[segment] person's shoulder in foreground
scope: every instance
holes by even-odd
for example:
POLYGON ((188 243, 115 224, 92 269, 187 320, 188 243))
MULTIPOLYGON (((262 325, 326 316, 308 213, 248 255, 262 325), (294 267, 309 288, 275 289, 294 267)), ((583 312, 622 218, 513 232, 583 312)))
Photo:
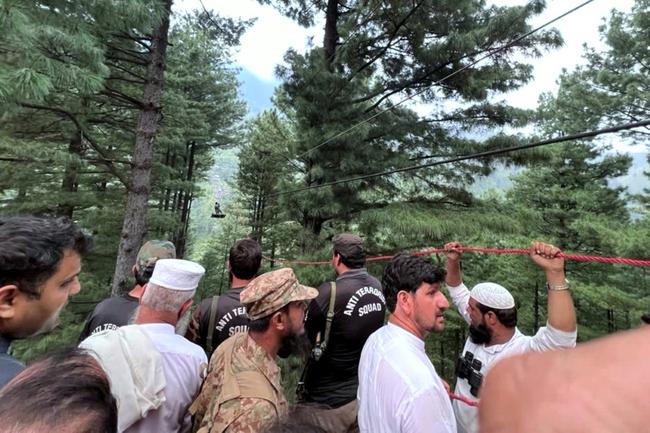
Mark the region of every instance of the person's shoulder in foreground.
POLYGON ((621 333, 579 345, 576 349, 565 351, 527 354, 510 358, 496 365, 486 378, 479 412, 481 433, 550 433, 554 432, 571 433, 632 433, 648 431, 648 411, 647 392, 650 387, 650 375, 644 373, 650 356, 650 327, 621 333))
POLYGON ((116 400, 112 394, 108 377, 94 358, 82 349, 73 348, 54 353, 31 365, 12 380, 0 393, 0 433, 38 433, 45 432, 70 433, 86 432, 101 433, 117 433, 117 409, 116 400))

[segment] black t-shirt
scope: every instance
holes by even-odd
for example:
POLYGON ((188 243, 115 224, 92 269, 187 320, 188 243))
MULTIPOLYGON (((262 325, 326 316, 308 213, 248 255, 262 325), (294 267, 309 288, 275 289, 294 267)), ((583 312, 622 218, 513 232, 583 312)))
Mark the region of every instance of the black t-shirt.
POLYGON ((139 300, 127 294, 128 295, 112 297, 104 300, 99 303, 88 317, 85 324, 79 339, 80 342, 91 335, 104 330, 111 329, 116 329, 122 326, 129 324, 139 304, 139 300))
MULTIPOLYGON (((355 399, 358 385, 358 366, 363 346, 370 335, 384 324, 386 307, 381 285, 377 279, 370 276, 364 268, 351 270, 339 276, 336 281, 336 296, 334 312, 327 348, 318 362, 311 360, 305 379, 306 400, 335 407, 344 405, 355 399)), ((331 283, 327 282, 319 286, 319 295, 310 304, 307 317, 306 328, 309 339, 314 345, 318 332, 322 343, 324 336, 331 289, 331 283)))
MULTIPOLYGON (((215 327, 212 338, 212 352, 225 340, 236 333, 248 331, 248 326, 249 320, 245 308, 240 301, 240 294, 245 287, 232 288, 219 296, 217 304, 217 313, 215 319, 215 327)), ((203 348, 209 358, 212 354, 207 352, 207 340, 212 298, 208 298, 201 301, 195 312, 189 328, 186 337, 203 348)))

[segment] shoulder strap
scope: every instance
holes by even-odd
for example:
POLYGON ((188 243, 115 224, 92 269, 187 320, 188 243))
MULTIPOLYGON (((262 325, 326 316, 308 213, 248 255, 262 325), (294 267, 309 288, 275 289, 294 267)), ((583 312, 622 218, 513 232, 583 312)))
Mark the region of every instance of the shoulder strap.
POLYGON ((321 347, 324 352, 328 345, 331 327, 332 322, 334 314, 335 303, 336 299, 336 282, 332 281, 331 284, 331 289, 330 294, 329 305, 326 320, 326 324, 323 342, 321 347))
POLYGON ((212 297, 212 301, 210 307, 210 312, 209 316, 208 329, 206 341, 206 350, 210 357, 213 350, 213 336, 214 332, 217 313, 217 307, 219 296, 220 295, 216 295, 212 297))

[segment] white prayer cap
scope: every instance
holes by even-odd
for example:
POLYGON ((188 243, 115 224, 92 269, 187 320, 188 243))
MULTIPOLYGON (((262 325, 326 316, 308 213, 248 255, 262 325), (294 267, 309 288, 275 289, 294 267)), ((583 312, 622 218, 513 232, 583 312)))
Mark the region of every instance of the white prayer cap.
POLYGON ((478 302, 487 307, 498 309, 509 309, 515 307, 515 302, 513 297, 509 291, 499 284, 488 282, 480 283, 473 287, 469 295, 478 302))
POLYGON ((187 291, 194 291, 198 286, 199 282, 206 271, 202 266, 197 263, 191 261, 179 259, 161 259, 156 262, 154 270, 149 282, 158 286, 174 290, 187 291))

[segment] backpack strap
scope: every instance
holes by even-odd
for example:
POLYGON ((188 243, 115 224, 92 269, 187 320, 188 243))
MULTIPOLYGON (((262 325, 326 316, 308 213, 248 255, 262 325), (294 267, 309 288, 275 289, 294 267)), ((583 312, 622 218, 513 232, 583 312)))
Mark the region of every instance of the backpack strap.
POLYGON ((208 327, 206 342, 206 350, 210 357, 213 350, 213 336, 214 332, 217 313, 217 307, 219 296, 220 295, 216 295, 212 297, 212 301, 210 307, 208 327))
POLYGON ((324 351, 326 350, 329 340, 330 333, 332 321, 334 316, 334 310, 336 298, 336 282, 332 281, 331 284, 331 289, 330 294, 329 305, 326 320, 326 324, 324 336, 323 341, 320 348, 324 351))

